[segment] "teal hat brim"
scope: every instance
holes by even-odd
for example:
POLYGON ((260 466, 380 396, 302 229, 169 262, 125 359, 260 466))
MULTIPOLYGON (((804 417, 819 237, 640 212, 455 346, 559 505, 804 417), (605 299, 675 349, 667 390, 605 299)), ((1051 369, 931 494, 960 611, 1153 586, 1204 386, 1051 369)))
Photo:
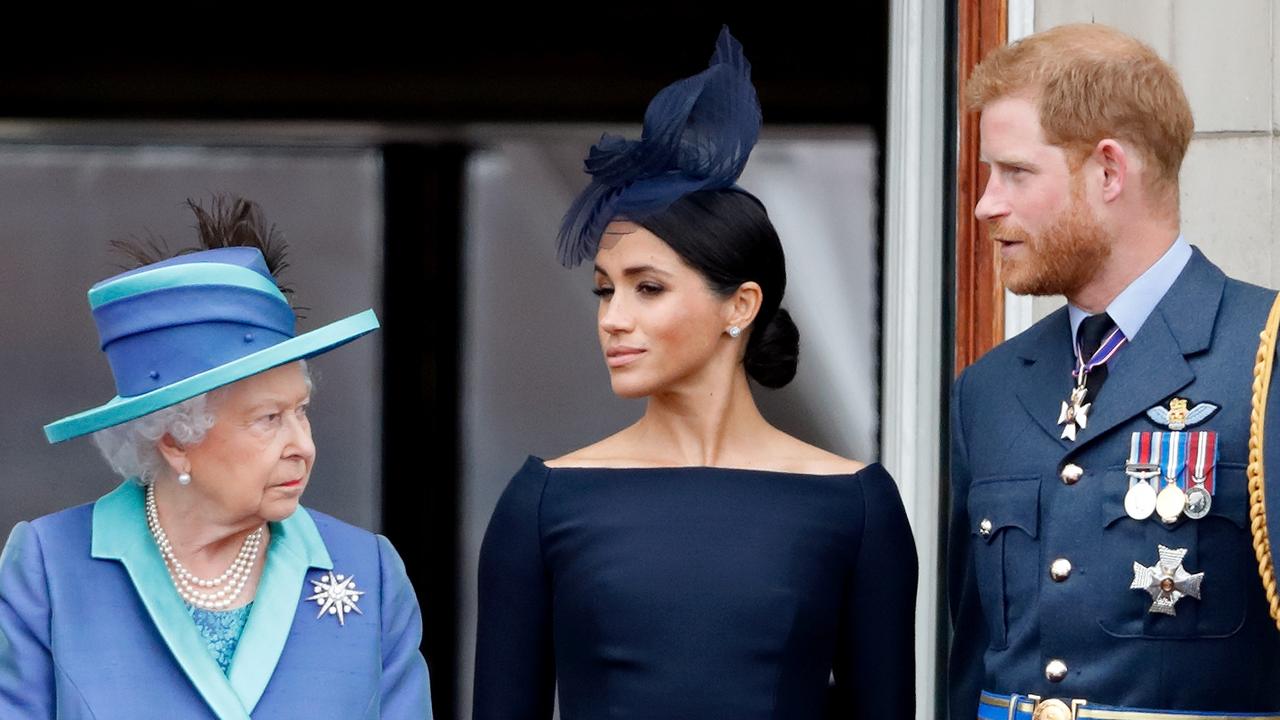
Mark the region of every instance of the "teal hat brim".
POLYGON ((49 443, 57 443, 135 419, 217 388, 290 362, 315 356, 354 340, 378 328, 379 323, 373 310, 367 310, 277 344, 273 346, 141 395, 126 398, 117 396, 103 405, 56 421, 45 426, 44 430, 49 443))

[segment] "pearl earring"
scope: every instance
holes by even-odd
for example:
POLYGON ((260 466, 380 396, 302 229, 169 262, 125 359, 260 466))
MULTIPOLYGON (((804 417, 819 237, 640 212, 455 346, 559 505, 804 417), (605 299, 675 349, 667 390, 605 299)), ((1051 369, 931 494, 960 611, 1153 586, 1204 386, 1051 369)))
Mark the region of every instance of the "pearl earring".
POLYGON ((735 325, 728 328, 728 333, 731 338, 737 338, 741 335, 742 329, 738 326, 735 325))
POLYGON ((190 473, 184 472, 177 476, 177 482, 182 485, 189 485, 192 479, 190 473))

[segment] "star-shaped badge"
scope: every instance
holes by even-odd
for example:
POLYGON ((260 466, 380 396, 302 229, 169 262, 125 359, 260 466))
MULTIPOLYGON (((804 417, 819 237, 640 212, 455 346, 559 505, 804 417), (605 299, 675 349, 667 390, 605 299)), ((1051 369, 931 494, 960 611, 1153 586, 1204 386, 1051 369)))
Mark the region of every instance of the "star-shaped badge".
POLYGON ((1192 574, 1186 572, 1182 565, 1187 549, 1171 549, 1160 544, 1158 548, 1159 560, 1155 566, 1147 567, 1138 562, 1134 562, 1134 579, 1129 589, 1134 590, 1146 590, 1154 600, 1148 612, 1166 614, 1172 616, 1176 615, 1175 605, 1184 595, 1200 600, 1200 586, 1204 576, 1204 572, 1192 574))
POLYGON ((317 602, 320 607, 317 619, 327 614, 335 615, 340 625, 345 626, 345 615, 351 612, 363 614, 357 605, 358 599, 366 592, 355 590, 354 577, 340 574, 327 573, 317 580, 310 580, 316 593, 305 599, 317 602))

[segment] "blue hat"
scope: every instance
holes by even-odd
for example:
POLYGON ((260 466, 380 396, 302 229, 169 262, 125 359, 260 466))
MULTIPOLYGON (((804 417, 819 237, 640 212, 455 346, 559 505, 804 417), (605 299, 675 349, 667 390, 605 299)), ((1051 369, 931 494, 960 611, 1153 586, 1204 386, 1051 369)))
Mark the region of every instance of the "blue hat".
POLYGON ((566 212, 558 237, 558 259, 568 267, 594 257, 606 225, 616 217, 636 221, 660 212, 685 195, 702 190, 733 189, 758 138, 762 119, 758 99, 750 79, 751 67, 738 43, 726 28, 722 29, 708 70, 668 85, 653 98, 646 110, 641 138, 635 141, 606 134, 591 148, 583 167, 593 180, 566 212))
POLYGON ((296 315, 275 281, 260 250, 254 247, 227 247, 186 254, 126 272, 95 284, 87 294, 102 346, 112 369, 118 395, 104 405, 49 423, 43 430, 53 444, 122 423, 283 364, 317 355, 369 333, 380 325, 372 309, 295 337, 296 315))

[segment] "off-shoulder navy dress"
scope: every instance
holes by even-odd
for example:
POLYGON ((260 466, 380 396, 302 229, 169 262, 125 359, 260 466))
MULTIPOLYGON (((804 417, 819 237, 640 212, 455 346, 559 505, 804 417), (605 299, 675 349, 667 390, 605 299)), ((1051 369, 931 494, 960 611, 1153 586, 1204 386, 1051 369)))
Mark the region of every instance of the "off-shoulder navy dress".
POLYGON ((902 503, 892 478, 878 463, 851 475, 813 475, 703 467, 611 469, 550 467, 531 457, 509 483, 491 519, 481 550, 474 714, 476 720, 548 720, 558 684, 562 720, 816 720, 829 717, 889 719, 913 716, 913 622, 918 560, 902 503))

